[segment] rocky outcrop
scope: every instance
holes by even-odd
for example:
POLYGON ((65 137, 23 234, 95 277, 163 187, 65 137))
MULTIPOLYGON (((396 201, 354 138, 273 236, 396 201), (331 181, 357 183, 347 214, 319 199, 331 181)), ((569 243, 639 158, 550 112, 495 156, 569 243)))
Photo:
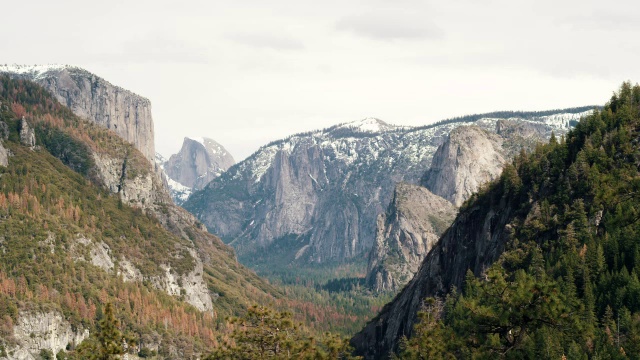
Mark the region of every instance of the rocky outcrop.
POLYGON ((52 310, 51 312, 41 312, 37 313, 21 312, 17 323, 14 327, 14 333, 13 335, 16 346, 8 348, 9 359, 24 360, 34 360, 41 359, 40 354, 41 350, 46 349, 50 350, 54 355, 60 351, 66 349, 68 345, 75 347, 89 336, 89 331, 80 327, 75 327, 65 320, 61 314, 52 310))
POLYGON ((3 146, 3 141, 7 140, 9 134, 9 130, 8 126, 4 121, 0 121, 0 166, 4 166, 4 167, 8 166, 8 162, 10 155, 11 157, 11 152, 3 146))
POLYGON ((460 126, 452 131, 445 142, 438 149, 434 155, 432 163, 423 180, 423 185, 432 192, 448 200, 456 206, 460 206, 468 198, 483 184, 495 179, 501 172, 506 160, 505 152, 502 147, 503 139, 498 135, 484 130, 477 126, 460 126))
POLYGON ((167 203, 171 201, 167 192, 157 174, 150 169, 139 166, 134 167, 127 154, 124 158, 116 157, 103 153, 94 152, 92 154, 99 181, 111 192, 119 195, 123 202, 133 206, 144 208, 148 208, 157 203, 167 203))
POLYGON ((11 152, 3 146, 2 142, 0 142, 0 166, 4 166, 4 167, 8 166, 9 160, 10 155, 11 157, 11 152))
POLYGON ((127 282, 143 281, 147 280, 156 288, 174 296, 182 296, 185 301, 202 311, 209 311, 213 309, 212 299, 203 277, 204 271, 204 266, 202 261, 194 248, 184 248, 195 263, 193 269, 184 274, 180 274, 173 270, 170 265, 160 263, 161 275, 155 275, 143 274, 131 261, 124 257, 118 258, 112 251, 109 245, 102 241, 94 241, 79 234, 71 247, 71 253, 76 261, 87 261, 109 273, 114 273, 127 282))
POLYGON ((23 117, 20 122, 20 131, 19 133, 20 137, 20 141, 23 145, 33 149, 36 144, 35 132, 34 131, 23 117))
POLYGON ((144 279, 143 275, 140 270, 135 267, 130 261, 123 257, 119 260, 118 265, 117 275, 122 277, 123 281, 130 282, 143 281, 144 279))
POLYGON ((156 159, 168 178, 168 184, 175 202, 179 204, 184 202, 192 191, 200 190, 211 181, 220 175, 236 162, 231 155, 224 147, 213 140, 208 138, 184 138, 183 144, 181 149, 178 153, 173 155, 166 161, 156 159))
POLYGON ((358 354, 364 355, 366 359, 387 359, 391 351, 396 351, 403 336, 410 337, 423 299, 429 296, 444 296, 454 286, 460 289, 467 270, 471 270, 477 277, 500 256, 511 233, 510 223, 513 219, 514 211, 521 204, 511 204, 508 198, 503 198, 494 205, 477 202, 460 213, 452 225, 427 255, 415 276, 391 303, 387 304, 376 318, 366 325, 364 329, 353 337, 351 342, 358 354))
POLYGON ((442 234, 449 227, 458 210, 448 201, 434 194, 422 187, 409 184, 401 183, 396 186, 393 199, 386 213, 379 216, 377 227, 376 241, 370 255, 366 280, 367 285, 376 292, 389 291, 397 291, 409 281, 417 271, 424 258, 442 234))
POLYGON ((194 269, 185 275, 179 275, 174 272, 169 265, 164 264, 161 266, 165 272, 165 276, 152 279, 152 283, 158 288, 163 290, 171 295, 178 296, 184 296, 184 300, 198 309, 202 311, 209 311, 213 309, 213 303, 206 284, 203 278, 203 263, 197 255, 194 250, 190 249, 190 253, 196 262, 194 269))
MULTIPOLYGON (((0 140, 7 140, 9 135, 9 128, 6 122, 2 121, 0 121, 0 140)), ((2 106, 2 104, 0 101, 0 106, 2 106)))
POLYGON ((68 107, 79 117, 90 120, 111 130, 127 141, 133 144, 153 164, 155 154, 153 121, 151 114, 151 104, 149 100, 112 84, 90 72, 76 67, 68 66, 24 66, 15 65, 11 66, 0 66, 0 72, 14 76, 34 81, 52 93, 60 103, 68 107))

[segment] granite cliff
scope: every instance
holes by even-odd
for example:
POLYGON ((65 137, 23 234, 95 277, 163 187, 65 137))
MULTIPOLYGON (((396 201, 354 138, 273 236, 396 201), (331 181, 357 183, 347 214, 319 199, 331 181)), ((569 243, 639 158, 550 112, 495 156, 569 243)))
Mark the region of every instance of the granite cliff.
POLYGON ((205 186, 211 181, 220 175, 235 163, 235 161, 229 152, 221 145, 212 139, 206 138, 189 138, 185 137, 181 148, 179 152, 170 156, 169 160, 165 160, 162 156, 156 156, 156 162, 164 171, 166 175, 169 188, 173 199, 179 205, 183 203, 193 191, 201 190, 205 186))
MULTIPOLYGON (((431 166, 422 178, 423 187, 400 184, 396 189, 396 194, 387 211, 378 222, 376 241, 369 257, 366 281, 367 285, 376 292, 400 290, 415 274, 424 257, 453 220, 458 207, 484 185, 499 177, 506 162, 521 150, 529 151, 537 144, 547 141, 551 134, 550 128, 542 124, 512 120, 497 120, 493 129, 485 122, 479 122, 475 125, 464 125, 453 129, 434 154, 431 166), (436 228, 428 224, 437 224, 436 228)), ((559 133, 564 133, 564 129, 554 129, 559 133)))
POLYGON ((393 198, 386 213, 380 215, 377 224, 376 242, 370 254, 366 281, 366 285, 378 292, 387 291, 396 291, 409 281, 417 271, 419 266, 426 255, 454 219, 457 209, 448 201, 432 193, 425 188, 415 185, 401 183, 396 186, 393 198))
POLYGON ((507 196, 500 198, 492 205, 476 201, 467 208, 460 212, 452 225, 430 251, 421 264, 417 273, 394 299, 391 303, 387 304, 377 316, 359 333, 352 338, 352 342, 358 354, 364 355, 366 359, 383 359, 388 357, 390 352, 397 351, 401 336, 410 336, 418 318, 417 314, 425 297, 432 296, 444 296, 453 286, 460 288, 468 269, 478 276, 500 256, 509 237, 514 212, 520 204, 514 204, 507 196))
POLYGON ((81 68, 64 65, 36 65, 32 66, 22 65, 0 66, 0 72, 16 77, 33 81, 47 89, 59 102, 72 110, 77 116, 94 122, 113 131, 121 137, 132 144, 153 164, 155 154, 154 137, 154 127, 151 111, 151 104, 149 100, 123 88, 113 85, 107 81, 81 68))
POLYGON ((498 135, 487 131, 475 126, 462 126, 452 130, 447 139, 438 149, 434 155, 432 163, 425 175, 422 185, 434 193, 448 200, 453 204, 458 207, 483 184, 495 178, 501 173, 505 160, 505 156, 502 146, 502 138, 498 135))

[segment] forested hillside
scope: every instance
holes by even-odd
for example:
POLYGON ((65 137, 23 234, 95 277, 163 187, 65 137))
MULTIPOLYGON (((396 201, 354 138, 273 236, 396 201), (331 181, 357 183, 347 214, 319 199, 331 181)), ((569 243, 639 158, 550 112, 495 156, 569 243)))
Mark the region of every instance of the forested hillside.
POLYGON ((401 358, 520 359, 640 359, 640 247, 640 143, 640 87, 625 83, 602 109, 582 119, 566 138, 553 137, 547 145, 538 146, 532 154, 521 153, 504 171, 499 179, 483 189, 464 204, 458 217, 424 261, 417 275, 407 286, 352 342, 360 352, 370 358, 385 358, 390 351, 400 351, 401 358))
MULTIPOLYGON (((111 302, 122 325, 120 330, 131 342, 130 352, 159 353, 164 358, 193 359, 209 351, 227 336, 224 317, 243 314, 254 303, 274 303, 282 294, 235 261, 232 250, 200 227, 183 227, 186 237, 179 236, 171 221, 160 222, 153 213, 136 206, 136 201, 125 202, 102 185, 95 154, 109 154, 122 158, 127 169, 122 176, 134 180, 139 179, 150 167, 144 156, 109 130, 80 119, 50 96, 44 89, 32 83, 0 76, 0 146, 8 156, 6 166, 0 166, 0 357, 34 356, 39 349, 86 358, 87 354, 75 349, 84 339, 84 344, 92 344, 106 304, 111 302)), ((166 211, 169 219, 175 210, 161 202, 144 205, 166 211)))

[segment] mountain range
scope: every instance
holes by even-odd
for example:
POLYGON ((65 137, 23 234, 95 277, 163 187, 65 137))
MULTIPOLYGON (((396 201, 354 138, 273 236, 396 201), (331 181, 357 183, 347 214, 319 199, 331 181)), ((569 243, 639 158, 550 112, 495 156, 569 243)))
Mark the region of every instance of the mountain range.
MULTIPOLYGON (((391 201, 396 183, 426 184, 438 195, 457 205, 487 178, 472 180, 488 169, 477 167, 479 174, 459 172, 460 178, 450 184, 445 156, 451 152, 443 148, 443 157, 428 175, 435 152, 449 137, 449 133, 460 126, 472 124, 486 136, 486 143, 499 142, 501 156, 507 156, 554 133, 564 134, 590 107, 535 113, 517 113, 509 112, 470 116, 420 127, 393 126, 378 119, 370 118, 297 135, 265 145, 251 156, 235 165, 200 191, 196 191, 183 205, 213 232, 235 248, 241 261, 250 266, 263 263, 265 267, 285 261, 300 264, 325 264, 360 261, 368 257, 376 242, 378 215, 384 213, 391 201), (500 140, 510 132, 509 140, 500 140)), ((501 168, 494 166, 493 174, 501 168)), ((467 144, 467 148, 479 144, 467 144)))
MULTIPOLYGON (((184 138, 182 149, 167 160, 155 154, 150 102, 82 69, 66 66, 4 66, 0 71, 0 358, 88 357, 97 341, 107 302, 114 305, 130 354, 156 354, 163 358, 200 358, 236 334, 226 317, 245 314, 251 304, 265 304, 302 313, 305 319, 326 320, 311 304, 322 296, 330 296, 343 310, 356 301, 347 293, 320 295, 349 283, 368 298, 398 293, 351 341, 357 353, 368 359, 425 354, 437 358, 550 358, 638 354, 640 297, 637 199, 639 154, 637 141, 639 88, 626 83, 602 110, 594 106, 538 112, 499 112, 467 116, 418 127, 395 126, 374 117, 295 135, 267 144, 238 164, 215 140, 184 138), (322 269, 327 284, 311 284, 315 296, 279 281, 272 285, 244 266, 260 270, 279 267, 298 270, 292 277, 322 269)), ((345 313, 340 320, 353 322, 356 317, 345 313)))

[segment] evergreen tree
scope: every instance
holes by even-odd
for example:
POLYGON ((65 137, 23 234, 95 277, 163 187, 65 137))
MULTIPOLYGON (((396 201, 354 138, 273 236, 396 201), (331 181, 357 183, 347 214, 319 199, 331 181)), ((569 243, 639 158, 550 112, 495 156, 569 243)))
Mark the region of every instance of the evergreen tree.
POLYGON ((98 347, 96 357, 97 360, 107 360, 118 359, 120 355, 124 355, 123 341, 124 337, 118 328, 119 326, 119 322, 115 317, 113 307, 111 303, 107 303, 104 310, 104 315, 99 324, 97 338, 99 346, 98 347))

